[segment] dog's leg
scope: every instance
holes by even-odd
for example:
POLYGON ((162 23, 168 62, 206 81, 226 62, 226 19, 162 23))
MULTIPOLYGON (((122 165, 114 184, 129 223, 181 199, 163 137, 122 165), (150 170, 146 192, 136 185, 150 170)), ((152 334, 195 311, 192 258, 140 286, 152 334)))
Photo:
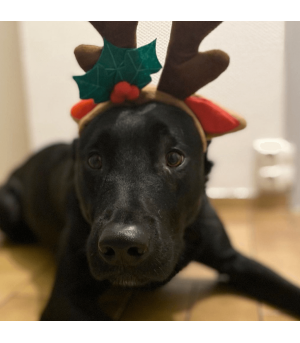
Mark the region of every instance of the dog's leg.
POLYGON ((194 243, 197 235, 199 247, 195 260, 205 264, 216 269, 220 272, 229 276, 229 283, 236 289, 241 292, 278 307, 300 317, 300 289, 284 279, 273 271, 253 260, 244 256, 238 252, 232 247, 222 224, 214 210, 206 199, 203 209, 196 223, 193 225, 194 243))
POLYGON ((20 185, 17 179, 16 180, 13 176, 4 186, 0 187, 0 228, 6 235, 10 239, 14 242, 19 243, 31 243, 37 240, 34 235, 25 223, 23 219, 22 212, 22 207, 20 199, 20 185))
POLYGON ((41 320, 46 321, 55 321, 59 320, 64 321, 81 321, 104 320, 111 320, 100 309, 97 299, 100 294, 107 289, 107 285, 103 282, 98 282, 92 278, 89 272, 87 262, 85 256, 79 253, 75 254, 71 252, 71 249, 67 249, 61 259, 59 264, 54 287, 49 301, 41 317, 41 320))
POLYGON ((61 242, 62 242, 59 253, 59 262, 54 287, 48 303, 41 317, 41 320, 66 320, 70 321, 87 320, 111 320, 101 310, 98 303, 98 296, 108 288, 107 283, 95 280, 90 273, 85 248, 85 244, 90 228, 89 226, 81 216, 77 202, 72 199, 71 210, 68 215, 69 219, 68 228, 64 230, 61 242))

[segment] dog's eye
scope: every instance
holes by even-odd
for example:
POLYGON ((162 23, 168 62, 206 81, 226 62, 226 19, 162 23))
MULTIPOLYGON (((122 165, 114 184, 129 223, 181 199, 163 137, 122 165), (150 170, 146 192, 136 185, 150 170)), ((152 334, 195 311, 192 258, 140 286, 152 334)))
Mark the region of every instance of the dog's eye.
POLYGON ((182 164, 183 160, 184 160, 184 156, 180 153, 176 151, 170 151, 166 156, 166 161, 168 166, 171 167, 177 167, 182 164))
POLYGON ((93 154, 93 155, 89 157, 88 162, 89 166, 94 169, 100 169, 102 166, 102 162, 101 157, 97 154, 93 154))

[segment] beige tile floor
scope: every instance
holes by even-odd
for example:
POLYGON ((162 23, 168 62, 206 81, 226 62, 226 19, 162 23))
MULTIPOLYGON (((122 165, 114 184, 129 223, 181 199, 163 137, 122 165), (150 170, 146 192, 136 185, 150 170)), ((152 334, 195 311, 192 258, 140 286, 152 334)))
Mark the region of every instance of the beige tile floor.
MULTIPOLYGON (((151 292, 133 291, 114 289, 109 292, 99 300, 105 306, 106 310, 114 319, 123 320, 173 320, 177 321, 186 320, 196 321, 213 320, 225 320, 274 321, 294 320, 296 319, 276 309, 243 296, 232 293, 229 289, 217 283, 217 274, 212 270, 196 263, 192 263, 169 283, 160 289, 151 292)), ((300 286, 300 216, 289 212, 284 200, 265 199, 258 201, 230 200, 213 201, 225 225, 234 245, 245 254, 255 258, 273 268, 291 281, 300 286)), ((41 248, 36 246, 18 246, 10 245, 1 238, 0 243, 0 320, 37 320, 41 311, 47 300, 53 281, 55 266, 52 256, 41 248)))

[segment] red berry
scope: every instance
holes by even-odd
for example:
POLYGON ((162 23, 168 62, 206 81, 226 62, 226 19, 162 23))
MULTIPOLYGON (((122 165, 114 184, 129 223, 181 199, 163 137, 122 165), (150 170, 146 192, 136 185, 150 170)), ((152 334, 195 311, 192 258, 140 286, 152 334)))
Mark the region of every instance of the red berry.
POLYGON ((121 81, 115 85, 110 97, 110 99, 113 103, 117 103, 119 104, 127 100, 134 100, 138 98, 140 93, 140 91, 138 87, 134 85, 130 85, 129 83, 125 81, 121 81))
POLYGON ((140 94, 140 91, 138 87, 134 85, 132 85, 131 88, 130 92, 127 95, 127 99, 130 100, 134 100, 138 98, 140 94))
POLYGON ((131 91, 131 87, 129 83, 125 81, 121 81, 114 86, 114 90, 113 91, 116 95, 120 97, 126 95, 131 91))

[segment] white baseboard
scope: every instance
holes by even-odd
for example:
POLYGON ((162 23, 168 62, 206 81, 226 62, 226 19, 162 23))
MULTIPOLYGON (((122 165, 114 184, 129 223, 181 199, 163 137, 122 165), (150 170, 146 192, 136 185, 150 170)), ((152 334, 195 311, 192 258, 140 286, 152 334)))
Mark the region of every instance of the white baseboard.
POLYGON ((223 199, 221 198, 230 199, 249 199, 254 198, 256 194, 255 190, 251 188, 241 187, 232 188, 212 187, 208 187, 206 190, 207 196, 213 199, 223 199))

